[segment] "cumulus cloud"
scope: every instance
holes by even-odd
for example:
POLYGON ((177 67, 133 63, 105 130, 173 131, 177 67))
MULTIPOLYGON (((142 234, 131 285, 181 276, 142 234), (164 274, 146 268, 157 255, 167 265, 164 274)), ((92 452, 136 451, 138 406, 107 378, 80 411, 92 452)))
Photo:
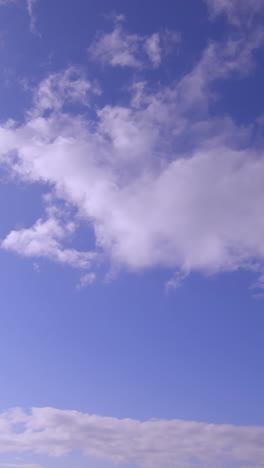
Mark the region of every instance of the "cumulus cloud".
MULTIPOLYGON (((263 186, 264 166, 263 149, 252 140, 253 126, 242 127, 226 116, 218 117, 210 113, 210 105, 217 97, 213 92, 212 84, 217 80, 232 79, 250 74, 254 64, 254 51, 263 44, 263 32, 256 27, 249 34, 230 36, 223 42, 210 42, 198 61, 188 73, 169 85, 153 88, 145 81, 135 81, 128 93, 127 104, 97 104, 98 87, 76 69, 50 75, 35 89, 32 109, 28 111, 24 123, 18 125, 11 120, 0 126, 0 163, 9 169, 11 174, 27 183, 36 182, 48 185, 55 199, 63 200, 76 211, 74 218, 69 214, 58 222, 54 217, 41 217, 32 228, 10 232, 2 242, 2 247, 27 256, 42 256, 75 266, 86 267, 96 254, 77 252, 63 246, 71 224, 78 217, 94 232, 96 241, 95 250, 100 250, 115 268, 141 269, 159 266, 175 269, 181 279, 192 271, 211 273, 247 268, 263 269, 264 256, 263 239, 264 233, 263 212, 264 194, 263 186), (78 112, 71 112, 71 103, 79 103, 78 112)), ((154 35, 149 37, 148 50, 153 62, 159 63, 158 38, 154 35)), ((124 34, 120 28, 115 34, 124 34)))
POLYGON ((125 67, 140 68, 148 66, 158 67, 161 63, 162 59, 171 49, 172 43, 179 43, 181 38, 179 33, 167 31, 164 33, 154 33, 148 37, 135 34, 129 34, 118 21, 113 30, 109 33, 100 33, 88 49, 89 55, 95 60, 105 65, 125 67))
POLYGON ((29 413, 17 408, 0 414, 0 452, 26 453, 47 455, 57 457, 64 456, 75 450, 79 450, 85 455, 119 464, 132 463, 139 467, 154 468, 191 468, 200 464, 203 468, 217 467, 222 468, 227 466, 245 468, 249 466, 256 467, 263 466, 264 452, 263 442, 264 434, 264 427, 248 427, 242 426, 209 424, 182 420, 149 420, 143 422, 131 419, 120 419, 52 408, 33 408, 29 413), (21 428, 18 432, 17 425, 21 428))

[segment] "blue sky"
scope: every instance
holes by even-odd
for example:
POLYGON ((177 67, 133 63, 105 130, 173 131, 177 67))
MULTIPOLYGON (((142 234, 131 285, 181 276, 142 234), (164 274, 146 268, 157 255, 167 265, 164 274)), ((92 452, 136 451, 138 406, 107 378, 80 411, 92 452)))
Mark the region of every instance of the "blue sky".
POLYGON ((29 0, 0 0, 0 179, 0 251, 1 309, 0 344, 0 468, 213 468, 264 468, 263 351, 264 224, 263 153, 264 4, 262 0, 146 0, 142 1, 29 0))

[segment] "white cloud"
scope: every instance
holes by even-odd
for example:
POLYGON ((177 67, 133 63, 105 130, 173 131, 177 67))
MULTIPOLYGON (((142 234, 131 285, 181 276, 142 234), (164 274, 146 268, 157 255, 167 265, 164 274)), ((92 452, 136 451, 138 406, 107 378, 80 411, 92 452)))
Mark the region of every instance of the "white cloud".
POLYGON ((159 67, 165 55, 169 54, 173 49, 173 47, 181 42, 181 34, 175 31, 171 31, 167 30, 161 34, 159 33, 155 33, 150 36, 145 40, 144 45, 145 50, 148 56, 154 67, 159 67))
MULTIPOLYGON (((210 43, 193 69, 175 83, 151 93, 146 82, 134 82, 130 102, 126 105, 108 105, 91 107, 97 114, 96 119, 87 117, 87 113, 73 114, 67 110, 67 104, 73 100, 85 103, 89 94, 89 105, 93 106, 91 97, 94 92, 91 82, 78 75, 73 79, 70 70, 52 75, 42 82, 36 91, 33 107, 28 113, 24 124, 18 126, 11 121, 0 127, 0 160, 16 176, 26 183, 35 182, 48 184, 55 196, 74 207, 79 217, 95 232, 96 249, 100 249, 115 268, 122 267, 135 270, 156 266, 165 266, 180 272, 183 276, 192 270, 210 273, 247 267, 257 262, 261 271, 264 261, 264 250, 263 246, 264 226, 262 213, 264 200, 263 180, 264 172, 263 150, 251 143, 251 128, 238 127, 229 117, 212 117, 209 110, 210 102, 216 99, 211 87, 214 80, 247 75, 253 67, 252 52, 263 43, 263 32, 256 29, 247 36, 230 37, 223 43, 210 43)), ((30 229, 11 232, 4 240, 2 246, 27 256, 46 256, 62 262, 81 266, 92 260, 89 253, 77 253, 64 247, 64 236, 68 231, 68 223, 74 221, 69 213, 59 224, 61 234, 58 239, 56 220, 52 219, 41 219, 30 229)))
POLYGON ((161 52, 162 54, 160 43, 160 37, 158 33, 154 33, 146 40, 145 44, 145 48, 148 55, 154 66, 159 66, 161 62, 161 52))
POLYGON ((89 98, 91 94, 100 94, 100 89, 93 81, 93 83, 85 79, 80 70, 73 66, 60 73, 53 73, 41 82, 35 93, 35 100, 34 113, 39 114, 48 110, 58 110, 62 109, 65 102, 81 103, 84 107, 89 105, 89 98))
POLYGON ((237 26, 244 24, 249 26, 254 16, 264 10, 264 5, 263 0, 205 0, 209 8, 209 10, 213 18, 219 15, 224 13, 226 15, 229 22, 237 26))
POLYGON ((95 259, 95 254, 92 252, 82 252, 74 249, 62 247, 61 242, 74 232, 76 227, 73 222, 63 223, 54 217, 51 217, 45 220, 39 219, 32 228, 11 231, 3 241, 1 245, 3 249, 10 250, 26 257, 34 257, 38 258, 45 257, 53 261, 82 269, 90 267, 91 261, 95 259))
POLYGON ((141 62, 136 57, 138 53, 139 44, 142 40, 135 34, 127 34, 120 25, 117 25, 111 33, 104 33, 99 36, 89 48, 89 53, 93 59, 100 61, 103 64, 109 64, 113 66, 132 67, 136 68, 141 66, 141 62))
POLYGON ((143 422, 131 419, 120 419, 87 414, 75 411, 61 410, 53 408, 33 408, 31 412, 27 413, 17 409, 8 411, 0 415, 0 452, 43 454, 51 456, 64 456, 75 450, 79 450, 85 455, 119 464, 132 463, 139 467, 154 468, 191 468, 200 464, 204 468, 216 467, 221 468, 238 466, 244 468, 262 466, 264 457, 264 448, 263 444, 264 428, 228 425, 219 425, 180 420, 151 420, 143 422), (21 428, 19 432, 16 428, 18 423, 21 428))
POLYGON ((171 49, 172 44, 180 42, 180 34, 175 32, 155 33, 148 37, 135 34, 128 34, 121 24, 117 23, 112 32, 99 34, 95 41, 91 45, 88 50, 90 55, 94 60, 98 61, 104 65, 118 66, 123 67, 142 68, 148 66, 158 67, 161 63, 162 59, 171 49))

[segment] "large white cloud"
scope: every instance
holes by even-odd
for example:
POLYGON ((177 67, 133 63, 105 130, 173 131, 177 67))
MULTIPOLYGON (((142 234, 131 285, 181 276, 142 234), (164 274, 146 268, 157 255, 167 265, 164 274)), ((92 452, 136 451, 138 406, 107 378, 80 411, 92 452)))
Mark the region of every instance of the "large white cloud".
MULTIPOLYGON (((255 27, 247 36, 239 35, 231 36, 221 43, 211 42, 203 52, 200 59, 189 72, 171 85, 153 90, 145 80, 137 80, 129 90, 127 105, 114 104, 99 106, 92 104, 100 90, 94 81, 89 81, 75 68, 48 76, 35 91, 33 107, 28 111, 24 124, 17 125, 10 120, 0 127, 0 161, 7 166, 12 174, 27 183, 33 182, 46 183, 50 188, 50 203, 55 205, 58 198, 74 208, 66 217, 41 215, 35 226, 9 233, 2 243, 2 247, 26 256, 42 256, 77 267, 87 267, 99 252, 107 257, 115 267, 123 267, 135 270, 160 265, 187 273, 191 271, 217 272, 255 265, 261 270, 264 258, 263 238, 264 234, 263 210, 264 194, 263 184, 264 168, 263 149, 251 142, 252 127, 240 127, 227 116, 216 117, 210 114, 210 101, 216 99, 211 86, 216 80, 249 74, 254 66, 253 53, 263 42, 263 32, 255 27), (68 226, 76 227, 80 218, 94 231, 96 240, 95 253, 83 253, 63 247, 63 240, 67 238, 68 226), (69 110, 74 102, 80 107, 78 114, 69 110)), ((159 62, 157 42, 154 36, 150 36, 149 53, 159 62)))
POLYGON ((44 454, 51 456, 64 456, 75 450, 79 450, 85 455, 114 462, 118 464, 132 463, 139 467, 154 468, 191 468, 198 465, 204 468, 216 467, 220 468, 231 467, 248 468, 248 466, 257 467, 263 466, 264 452, 264 427, 242 427, 231 425, 220 425, 178 420, 151 420, 143 422, 131 419, 120 419, 52 408, 33 408, 29 413, 17 408, 0 414, 0 452, 44 454))

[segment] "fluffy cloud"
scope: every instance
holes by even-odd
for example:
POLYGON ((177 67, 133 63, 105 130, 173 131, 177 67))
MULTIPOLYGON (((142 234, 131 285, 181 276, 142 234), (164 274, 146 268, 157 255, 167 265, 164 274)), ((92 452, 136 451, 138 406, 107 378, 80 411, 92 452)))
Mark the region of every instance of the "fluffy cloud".
MULTIPOLYGON (((24 123, 18 125, 10 120, 0 127, 0 162, 8 168, 12 174, 27 183, 37 182, 50 187, 54 204, 58 198, 74 208, 65 218, 43 217, 31 228, 9 233, 1 246, 26 256, 45 256, 60 262, 87 269, 97 254, 80 252, 64 247, 70 228, 80 219, 94 232, 96 241, 95 250, 106 257, 114 267, 135 270, 156 266, 165 266, 177 271, 177 281, 193 270, 211 273, 248 267, 263 270, 264 253, 263 242, 264 231, 263 214, 264 195, 263 184, 264 168, 263 149, 252 143, 252 127, 239 127, 231 118, 211 116, 210 105, 216 98, 212 89, 213 81, 245 76, 252 71, 254 51, 263 44, 263 32, 255 27, 247 36, 237 34, 220 43, 211 42, 203 52, 200 59, 189 72, 171 85, 153 89, 145 80, 136 81, 129 91, 127 104, 97 105, 96 99, 99 89, 76 69, 70 69, 47 77, 34 92, 33 106, 28 112, 24 123), (78 103, 78 113, 70 111, 73 103, 78 103)), ((160 54, 158 37, 154 34, 144 41, 144 45, 153 63, 159 64, 160 54)), ((118 25, 115 33, 117 37, 124 32, 118 25)), ((135 36, 129 36, 128 43, 134 44, 135 36)))
POLYGON ((110 461, 119 464, 132 463, 139 467, 154 468, 191 468, 200 464, 205 468, 217 467, 222 468, 227 466, 243 468, 261 466, 264 458, 264 449, 263 445, 264 427, 241 427, 230 425, 220 425, 178 420, 151 420, 143 422, 131 419, 120 419, 82 413, 76 411, 60 410, 53 408, 33 408, 29 413, 17 408, 0 414, 0 453, 9 452, 20 453, 27 452, 52 456, 64 456, 74 450, 80 450, 84 455, 110 461))

